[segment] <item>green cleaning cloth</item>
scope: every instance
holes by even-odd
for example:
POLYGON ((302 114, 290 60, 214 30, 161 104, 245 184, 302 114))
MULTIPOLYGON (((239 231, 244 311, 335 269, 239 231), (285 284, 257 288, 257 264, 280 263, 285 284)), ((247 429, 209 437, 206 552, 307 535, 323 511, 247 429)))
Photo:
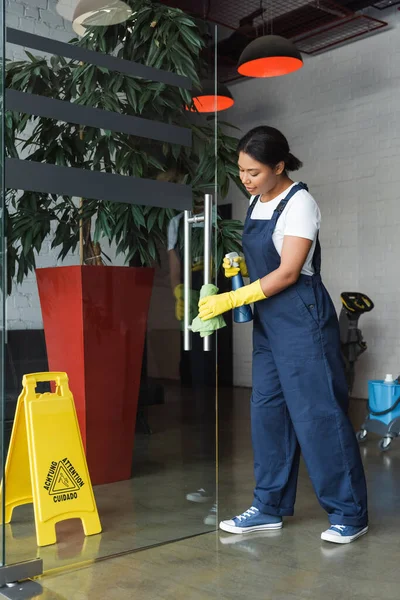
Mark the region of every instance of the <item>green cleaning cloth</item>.
MULTIPOLYGON (((202 321, 198 315, 193 321, 191 328, 193 332, 198 332, 202 338, 211 335, 215 331, 226 326, 224 318, 220 315, 206 321, 202 321)), ((200 299, 213 295, 217 294, 219 290, 215 285, 211 284, 206 284, 201 288, 200 293, 200 299)))
MULTIPOLYGON (((200 292, 194 289, 190 290, 190 300, 189 319, 193 319, 195 315, 199 314, 198 313, 198 305, 200 296, 200 292)), ((183 332, 184 328, 184 323, 182 319, 181 324, 181 329, 183 332)))

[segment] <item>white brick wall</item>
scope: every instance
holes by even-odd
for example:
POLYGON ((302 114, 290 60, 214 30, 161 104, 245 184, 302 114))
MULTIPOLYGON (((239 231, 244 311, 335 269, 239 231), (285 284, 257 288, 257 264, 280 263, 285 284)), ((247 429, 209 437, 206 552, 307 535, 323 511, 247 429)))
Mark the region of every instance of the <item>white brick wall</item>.
MULTIPOLYGON (((269 124, 279 128, 288 136, 293 151, 304 163, 304 167, 297 177, 308 183, 322 211, 323 278, 339 311, 341 291, 361 291, 371 296, 375 304, 374 312, 360 318, 360 324, 369 348, 357 365, 357 376, 354 395, 367 396, 367 379, 383 377, 388 371, 397 376, 400 372, 400 314, 398 266, 400 249, 400 12, 393 10, 382 15, 391 22, 391 29, 324 54, 306 59, 303 69, 289 76, 267 80, 251 80, 232 86, 236 106, 224 118, 241 127, 243 133, 259 124, 269 124)), ((251 326, 237 325, 234 332, 235 380, 237 385, 251 386, 251 326)), ((247 204, 237 191, 233 191, 227 201, 233 201, 235 218, 243 218, 247 204)))
MULTIPOLYGON (((6 26, 33 33, 61 41, 68 41, 75 36, 70 22, 62 18, 56 10, 57 0, 6 0, 6 26)), ((16 60, 24 59, 25 55, 22 48, 12 45, 7 45, 7 57, 16 60)), ((34 55, 41 55, 40 51, 34 51, 34 55)))
MULTIPOLYGON (((71 24, 58 15, 56 8, 57 0, 6 0, 6 26, 67 42, 74 36, 71 24)), ((10 329, 42 328, 42 320, 35 275, 31 273, 21 286, 15 286, 13 293, 7 300, 7 324, 10 329)), ((52 251, 50 241, 44 244, 37 262, 38 267, 57 266, 57 256, 58 252, 52 251)), ((24 60, 26 56, 23 48, 7 43, 6 56, 12 60, 24 60)), ((78 257, 71 254, 63 264, 78 264, 78 257)), ((30 51, 37 55, 43 54, 35 50, 30 51)))

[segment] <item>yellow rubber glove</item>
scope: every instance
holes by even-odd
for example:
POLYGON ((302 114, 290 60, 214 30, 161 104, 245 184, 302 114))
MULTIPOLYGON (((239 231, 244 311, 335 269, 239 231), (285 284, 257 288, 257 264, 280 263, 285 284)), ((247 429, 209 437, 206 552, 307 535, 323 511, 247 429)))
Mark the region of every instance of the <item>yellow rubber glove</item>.
POLYGON ((204 263, 202 259, 196 259, 193 264, 192 267, 192 271, 194 272, 203 271, 204 269, 204 263))
POLYGON ((200 300, 199 303, 199 315, 202 320, 205 321, 215 317, 235 308, 255 302, 266 299, 266 297, 261 288, 260 279, 251 284, 230 292, 207 297, 200 300))
MULTIPOLYGON (((203 271, 204 269, 204 263, 203 259, 195 259, 192 267, 192 271, 194 272, 203 271)), ((213 261, 211 260, 210 267, 212 273, 214 269, 213 261)))
POLYGON ((175 314, 176 318, 178 321, 182 321, 184 317, 184 288, 183 284, 180 284, 175 287, 174 291, 174 295, 176 299, 175 308, 175 314))
POLYGON ((223 266, 225 273, 225 277, 230 278, 234 277, 240 272, 243 277, 249 277, 246 263, 244 257, 238 257, 233 260, 239 263, 239 267, 234 267, 231 263, 231 259, 225 257, 223 262, 223 266))

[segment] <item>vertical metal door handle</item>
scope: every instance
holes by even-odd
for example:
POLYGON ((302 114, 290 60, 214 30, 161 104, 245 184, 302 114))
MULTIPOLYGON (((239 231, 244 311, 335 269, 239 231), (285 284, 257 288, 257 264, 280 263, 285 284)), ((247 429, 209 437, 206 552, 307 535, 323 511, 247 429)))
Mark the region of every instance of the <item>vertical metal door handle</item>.
MULTIPOLYGON (((209 194, 205 194, 204 207, 204 285, 211 284, 211 270, 212 266, 211 262, 212 258, 212 211, 213 197, 209 194)), ((212 347, 212 340, 210 335, 203 338, 203 345, 204 351, 211 351, 212 347)))
MULTIPOLYGON (((204 216, 193 216, 191 211, 184 211, 184 351, 190 351, 192 348, 192 337, 190 317, 192 278, 192 252, 191 248, 192 234, 192 224, 197 223, 204 222, 204 285, 211 283, 212 235, 212 210, 213 198, 211 194, 206 194, 204 204, 204 216)), ((203 345, 204 351, 211 351, 212 347, 211 336, 206 336, 203 341, 203 345)))
POLYGON ((192 281, 192 272, 191 245, 192 235, 191 226, 192 215, 191 211, 185 211, 184 214, 184 351, 190 351, 192 347, 191 331, 190 326, 190 305, 192 281))

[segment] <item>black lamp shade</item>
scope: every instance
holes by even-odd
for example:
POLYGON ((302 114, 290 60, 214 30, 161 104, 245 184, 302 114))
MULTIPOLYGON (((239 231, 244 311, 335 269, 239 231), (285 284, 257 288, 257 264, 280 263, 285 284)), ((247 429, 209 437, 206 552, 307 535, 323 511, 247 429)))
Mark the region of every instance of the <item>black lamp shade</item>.
POLYGON ((234 102, 233 96, 227 86, 222 83, 218 82, 217 87, 217 95, 215 95, 215 84, 214 80, 205 80, 201 82, 201 90, 194 90, 193 95, 193 102, 194 106, 191 110, 195 112, 209 113, 210 112, 217 112, 225 110, 233 106, 234 102))
POLYGON ((240 57, 238 65, 238 70, 239 74, 250 77, 254 77, 263 78, 284 75, 297 70, 303 66, 303 61, 300 52, 293 43, 289 40, 280 36, 272 35, 267 35, 256 39, 246 46, 240 57))

